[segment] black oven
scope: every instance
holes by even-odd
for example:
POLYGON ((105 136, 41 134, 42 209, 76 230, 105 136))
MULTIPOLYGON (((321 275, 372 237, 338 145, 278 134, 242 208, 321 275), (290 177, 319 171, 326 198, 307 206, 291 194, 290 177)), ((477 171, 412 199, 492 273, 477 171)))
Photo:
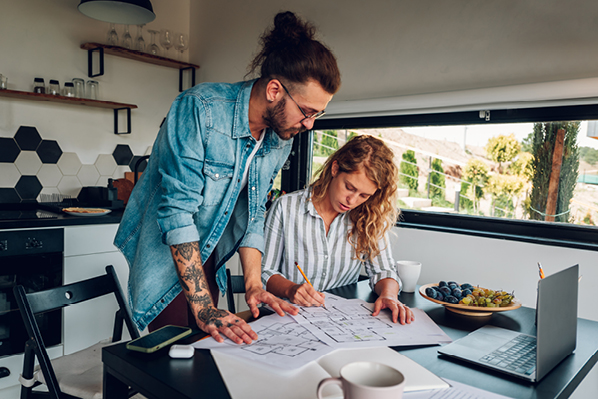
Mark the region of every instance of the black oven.
MULTIPOLYGON (((13 286, 18 285, 23 285, 28 293, 55 287, 62 285, 63 277, 63 261, 64 233, 63 228, 48 229, 0 231, 0 357, 11 355, 23 352, 27 336, 13 293, 13 286)), ((62 311, 58 310, 36 316, 46 346, 53 346, 61 343, 62 329, 62 311)))

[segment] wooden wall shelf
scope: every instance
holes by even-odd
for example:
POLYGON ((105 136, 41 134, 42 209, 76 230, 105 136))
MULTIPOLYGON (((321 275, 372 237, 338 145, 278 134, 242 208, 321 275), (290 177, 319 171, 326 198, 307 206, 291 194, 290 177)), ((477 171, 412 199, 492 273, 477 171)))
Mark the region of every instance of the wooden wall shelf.
POLYGON ((115 109, 120 109, 127 108, 134 109, 139 107, 137 105, 107 101, 94 100, 81 98, 60 96, 57 95, 45 94, 12 90, 0 90, 0 97, 5 97, 35 101, 45 101, 63 103, 67 104, 88 106, 100 108, 115 109))
POLYGON ((135 50, 131 50, 118 46, 113 46, 90 42, 82 44, 81 49, 90 50, 98 48, 103 48, 105 53, 108 54, 143 62, 178 69, 192 68, 197 69, 201 66, 164 57, 153 55, 135 50))

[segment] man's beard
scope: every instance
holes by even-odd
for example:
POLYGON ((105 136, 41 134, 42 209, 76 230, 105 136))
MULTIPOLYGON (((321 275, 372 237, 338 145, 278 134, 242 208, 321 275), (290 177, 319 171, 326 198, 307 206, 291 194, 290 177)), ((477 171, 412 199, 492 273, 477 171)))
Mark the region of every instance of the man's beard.
POLYGON ((286 98, 282 98, 276 105, 267 108, 263 117, 264 120, 269 127, 274 130, 277 135, 283 140, 289 140, 299 133, 301 133, 307 130, 303 125, 298 130, 293 128, 285 129, 287 122, 285 112, 286 98))

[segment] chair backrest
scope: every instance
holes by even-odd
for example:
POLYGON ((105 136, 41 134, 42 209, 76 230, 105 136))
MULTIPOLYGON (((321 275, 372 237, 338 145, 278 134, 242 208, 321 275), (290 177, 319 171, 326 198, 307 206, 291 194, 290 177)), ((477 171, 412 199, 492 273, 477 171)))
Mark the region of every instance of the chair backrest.
POLYGON ((59 309, 110 294, 114 294, 118 307, 115 318, 112 340, 114 342, 120 341, 122 337, 123 321, 132 339, 140 337, 140 335, 132 320, 131 313, 126 302, 113 266, 109 265, 106 269, 106 274, 78 282, 42 291, 26 293, 24 287, 20 285, 15 286, 13 291, 30 340, 26 342, 25 348, 23 372, 22 376, 26 381, 33 378, 35 358, 37 358, 51 397, 61 398, 62 394, 60 389, 39 329, 35 318, 36 314, 59 309))
POLYGON ((236 313, 236 308, 234 302, 234 298, 233 294, 245 293, 245 286, 244 277, 241 275, 231 275, 230 269, 226 269, 227 283, 227 303, 229 312, 236 313))

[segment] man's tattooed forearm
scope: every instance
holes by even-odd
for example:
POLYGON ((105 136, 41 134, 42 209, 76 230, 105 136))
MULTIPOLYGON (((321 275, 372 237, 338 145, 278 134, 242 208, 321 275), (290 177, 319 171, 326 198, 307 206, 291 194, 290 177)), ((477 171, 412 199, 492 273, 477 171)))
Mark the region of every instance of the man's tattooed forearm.
POLYGON ((184 259, 188 261, 193 257, 194 252, 198 252, 199 254, 199 243, 197 242, 191 242, 189 243, 185 243, 174 245, 174 246, 176 250, 176 255, 180 256, 184 259))
POLYGON ((222 320, 220 320, 228 315, 227 311, 217 309, 213 307, 210 307, 202 309, 198 312, 198 319, 202 321, 207 325, 212 324, 218 328, 223 326, 222 320))
POLYGON ((198 304, 203 307, 210 306, 208 305, 213 305, 210 295, 206 294, 199 294, 198 293, 191 295, 187 294, 187 298, 190 303, 194 303, 198 304))

